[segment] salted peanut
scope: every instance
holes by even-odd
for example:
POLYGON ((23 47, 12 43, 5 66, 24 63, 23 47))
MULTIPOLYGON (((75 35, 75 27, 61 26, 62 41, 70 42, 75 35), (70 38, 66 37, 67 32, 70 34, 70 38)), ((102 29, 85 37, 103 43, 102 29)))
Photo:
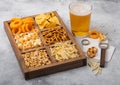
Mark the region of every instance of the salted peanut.
POLYGON ((64 41, 66 42, 62 42, 56 43, 54 44, 53 47, 50 48, 52 55, 55 59, 55 60, 59 62, 70 59, 79 57, 78 53, 76 52, 78 52, 77 49, 76 49, 74 44, 70 44, 72 43, 69 41, 64 41))
POLYGON ((28 68, 29 66, 30 65, 28 61, 25 60, 25 63, 28 68))
POLYGON ((47 54, 45 50, 40 50, 38 51, 37 49, 36 51, 23 54, 21 55, 23 56, 26 67, 31 68, 29 69, 39 67, 46 65, 51 64, 51 62, 48 56, 47 55, 47 54))
POLYGON ((55 43, 56 42, 60 42, 68 40, 67 34, 62 27, 58 26, 53 28, 52 28, 42 32, 42 34, 44 38, 45 43, 49 45, 55 43))
POLYGON ((37 31, 37 29, 34 29, 36 30, 32 30, 33 31, 29 32, 18 34, 15 35, 14 38, 17 45, 20 50, 25 50, 35 47, 42 46, 42 43, 40 38, 38 34, 40 33, 37 31))

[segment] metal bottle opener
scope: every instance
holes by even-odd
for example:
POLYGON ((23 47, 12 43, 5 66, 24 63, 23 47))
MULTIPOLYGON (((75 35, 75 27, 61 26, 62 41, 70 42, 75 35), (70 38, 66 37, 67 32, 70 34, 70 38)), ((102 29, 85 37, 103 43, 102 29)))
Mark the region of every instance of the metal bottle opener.
POLYGON ((100 43, 99 46, 101 49, 101 54, 100 63, 100 67, 105 67, 105 58, 106 50, 108 47, 109 46, 108 43, 100 43))
POLYGON ((90 41, 86 39, 84 39, 81 41, 82 45, 89 45, 90 43, 90 41))

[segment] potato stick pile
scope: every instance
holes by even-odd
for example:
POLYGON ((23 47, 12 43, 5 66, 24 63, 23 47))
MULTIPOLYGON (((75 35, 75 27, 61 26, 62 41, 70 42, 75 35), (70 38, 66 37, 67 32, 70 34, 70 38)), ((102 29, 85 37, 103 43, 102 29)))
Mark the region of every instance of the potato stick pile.
POLYGON ((101 74, 102 70, 101 66, 100 68, 100 64, 99 60, 88 58, 88 64, 90 68, 94 73, 95 71, 95 74, 96 76, 100 74, 101 74))
POLYGON ((56 43, 53 45, 54 46, 50 48, 52 53, 52 55, 55 59, 57 61, 62 61, 74 58, 79 57, 78 52, 77 54, 77 49, 76 49, 74 44, 70 44, 72 43, 69 41, 65 41, 67 42, 62 42, 56 43))

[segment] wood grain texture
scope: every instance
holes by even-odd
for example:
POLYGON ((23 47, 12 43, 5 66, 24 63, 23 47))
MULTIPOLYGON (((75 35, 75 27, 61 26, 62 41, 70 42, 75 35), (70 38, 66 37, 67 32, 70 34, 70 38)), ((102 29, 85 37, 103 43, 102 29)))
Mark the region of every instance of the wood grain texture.
MULTIPOLYGON (((86 64, 86 57, 83 53, 75 39, 74 40, 73 36, 68 30, 66 26, 56 11, 53 11, 54 13, 58 18, 60 22, 61 26, 63 26, 63 27, 67 34, 69 38, 75 46, 78 51, 78 53, 80 56, 81 57, 67 60, 61 62, 57 62, 52 58, 50 53, 49 46, 46 46, 45 44, 42 46, 47 50, 48 56, 49 56, 51 61, 52 61, 52 64, 47 65, 31 69, 29 69, 25 66, 24 61, 22 55, 22 53, 18 48, 16 44, 11 31, 9 25, 10 20, 4 22, 5 31, 6 31, 8 37, 12 47, 15 53, 15 54, 20 66, 26 80, 29 79, 30 79, 40 76, 51 74, 53 73, 62 71, 78 67, 85 66, 86 64)), ((43 38, 41 35, 41 34, 40 32, 40 36, 43 42, 44 43, 43 38)), ((36 15, 32 16, 29 17, 33 17, 33 19, 36 15)))

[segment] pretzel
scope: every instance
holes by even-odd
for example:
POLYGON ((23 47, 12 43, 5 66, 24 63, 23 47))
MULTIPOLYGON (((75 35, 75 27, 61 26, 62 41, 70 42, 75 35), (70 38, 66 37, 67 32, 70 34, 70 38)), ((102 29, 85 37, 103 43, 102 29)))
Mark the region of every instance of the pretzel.
POLYGON ((60 42, 68 40, 67 34, 66 33, 63 28, 62 28, 59 26, 52 28, 42 32, 42 34, 44 38, 46 44, 51 44, 55 42, 60 42))
POLYGON ((96 56, 97 50, 97 48, 95 47, 90 47, 92 48, 88 48, 87 53, 88 57, 92 58, 96 56))

